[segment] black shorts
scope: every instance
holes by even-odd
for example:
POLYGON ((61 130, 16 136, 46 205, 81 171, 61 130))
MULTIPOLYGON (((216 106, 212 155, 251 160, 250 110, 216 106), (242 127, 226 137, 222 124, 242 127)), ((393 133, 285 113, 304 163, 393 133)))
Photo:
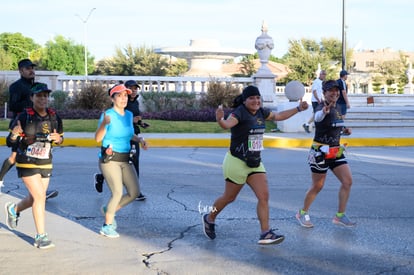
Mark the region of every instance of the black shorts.
POLYGON ((47 178, 51 177, 52 173, 52 169, 31 168, 30 168, 24 168, 16 167, 18 175, 19 178, 23 177, 27 177, 32 176, 36 174, 40 174, 42 178, 47 178))
POLYGON ((312 106, 314 114, 316 109, 316 108, 319 104, 319 102, 316 102, 312 101, 312 106))
POLYGON ((334 160, 325 161, 325 163, 321 164, 317 164, 315 163, 309 164, 310 168, 313 173, 324 174, 326 174, 328 170, 329 169, 333 170, 335 168, 341 165, 346 164, 348 164, 344 156, 343 158, 341 158, 334 160))
POLYGON ((342 103, 340 104, 337 103, 338 106, 339 104, 341 111, 341 115, 346 115, 347 111, 347 105, 344 103, 343 105, 342 103))

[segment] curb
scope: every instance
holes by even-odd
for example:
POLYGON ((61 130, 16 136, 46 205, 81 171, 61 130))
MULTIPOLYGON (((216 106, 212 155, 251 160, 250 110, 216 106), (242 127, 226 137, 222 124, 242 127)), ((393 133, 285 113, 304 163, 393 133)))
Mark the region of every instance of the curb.
MULTIPOLYGON (((230 143, 229 138, 146 138, 150 147, 229 147, 230 143)), ((403 146, 401 147, 414 146, 414 138, 403 137, 399 138, 387 137, 389 138, 341 138, 342 143, 346 143, 350 146, 357 147, 382 147, 380 146, 392 147, 403 146)), ((312 138, 295 138, 273 137, 266 136, 264 139, 264 147, 269 148, 308 148, 312 143, 312 138)), ((92 138, 66 138, 62 147, 98 147, 101 145, 92 138)), ((3 136, 0 140, 0 145, 6 145, 6 141, 3 136)))

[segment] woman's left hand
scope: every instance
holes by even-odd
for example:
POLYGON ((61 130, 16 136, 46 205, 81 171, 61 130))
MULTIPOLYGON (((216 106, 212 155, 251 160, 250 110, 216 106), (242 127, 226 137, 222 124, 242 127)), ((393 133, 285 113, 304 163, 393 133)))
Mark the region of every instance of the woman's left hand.
POLYGON ((148 149, 148 145, 145 139, 143 138, 142 137, 140 141, 142 149, 147 150, 148 149))
POLYGON ((57 134, 57 130, 55 128, 53 132, 49 134, 49 139, 54 142, 58 144, 61 142, 61 136, 58 132, 57 134))

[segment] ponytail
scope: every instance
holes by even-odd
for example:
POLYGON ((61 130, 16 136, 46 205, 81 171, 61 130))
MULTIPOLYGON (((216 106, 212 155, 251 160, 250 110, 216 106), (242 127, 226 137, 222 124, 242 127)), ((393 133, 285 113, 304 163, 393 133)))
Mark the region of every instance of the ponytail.
POLYGON ((235 108, 243 104, 243 95, 241 94, 237 96, 233 101, 232 109, 233 108, 235 108))

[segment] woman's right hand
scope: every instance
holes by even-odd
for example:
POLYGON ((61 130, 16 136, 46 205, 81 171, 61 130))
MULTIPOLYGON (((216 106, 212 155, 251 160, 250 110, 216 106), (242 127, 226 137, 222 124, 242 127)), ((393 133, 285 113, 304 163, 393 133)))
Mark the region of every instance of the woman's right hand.
POLYGON ((335 102, 330 102, 332 103, 327 104, 325 100, 324 102, 324 105, 323 110, 322 108, 324 114, 328 114, 330 113, 330 109, 334 106, 335 102))
POLYGON ((17 120, 17 122, 16 126, 13 127, 12 132, 11 132, 13 136, 17 136, 16 137, 21 135, 23 132, 23 130, 21 126, 20 120, 17 120))
POLYGON ((220 104, 216 110, 216 121, 219 121, 223 119, 224 117, 224 112, 222 104, 221 106, 220 104))
POLYGON ((105 111, 103 114, 104 116, 103 120, 103 124, 106 125, 110 124, 111 120, 110 116, 106 115, 105 111))

